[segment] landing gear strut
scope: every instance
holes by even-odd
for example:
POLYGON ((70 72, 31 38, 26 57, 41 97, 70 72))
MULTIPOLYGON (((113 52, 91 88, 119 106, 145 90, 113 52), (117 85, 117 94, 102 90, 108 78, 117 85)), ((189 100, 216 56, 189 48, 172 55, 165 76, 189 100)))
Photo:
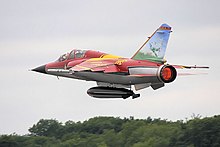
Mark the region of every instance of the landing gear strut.
POLYGON ((133 99, 140 97, 140 94, 135 94, 135 92, 132 96, 132 100, 133 99))

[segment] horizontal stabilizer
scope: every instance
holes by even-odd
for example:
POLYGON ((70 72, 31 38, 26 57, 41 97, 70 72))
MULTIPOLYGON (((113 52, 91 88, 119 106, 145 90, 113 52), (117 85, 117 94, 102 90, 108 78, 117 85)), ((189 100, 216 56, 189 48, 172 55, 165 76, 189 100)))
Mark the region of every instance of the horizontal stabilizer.
POLYGON ((209 73, 178 73, 178 76, 183 76, 196 75, 207 75, 209 73))
POLYGON ((195 69, 199 68, 204 69, 209 69, 209 67, 207 66, 195 66, 197 65, 192 66, 178 65, 171 65, 174 67, 178 69, 185 69, 183 68, 188 69, 193 69, 191 68, 195 69))
MULTIPOLYGON (((179 69, 209 69, 209 67, 207 66, 198 66, 196 65, 192 66, 178 65, 172 65, 174 68, 179 69)), ((209 73, 200 72, 197 72, 194 70, 190 72, 185 72, 181 70, 181 71, 178 72, 178 76, 182 76, 197 75, 205 75, 209 73)))

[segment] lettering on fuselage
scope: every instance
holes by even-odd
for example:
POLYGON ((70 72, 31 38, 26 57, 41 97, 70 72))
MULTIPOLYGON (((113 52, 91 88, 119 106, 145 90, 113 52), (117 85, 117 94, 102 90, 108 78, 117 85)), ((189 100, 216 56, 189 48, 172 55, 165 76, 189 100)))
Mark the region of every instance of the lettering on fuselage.
POLYGON ((116 61, 115 64, 118 65, 123 65, 121 64, 127 61, 128 60, 124 59, 120 59, 116 61))

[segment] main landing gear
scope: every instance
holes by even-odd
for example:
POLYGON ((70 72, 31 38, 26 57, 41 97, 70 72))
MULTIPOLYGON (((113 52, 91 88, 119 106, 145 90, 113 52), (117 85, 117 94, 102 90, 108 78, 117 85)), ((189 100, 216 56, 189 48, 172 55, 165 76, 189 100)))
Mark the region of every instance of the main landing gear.
POLYGON ((140 94, 135 94, 135 92, 132 96, 132 100, 133 99, 140 97, 140 94))

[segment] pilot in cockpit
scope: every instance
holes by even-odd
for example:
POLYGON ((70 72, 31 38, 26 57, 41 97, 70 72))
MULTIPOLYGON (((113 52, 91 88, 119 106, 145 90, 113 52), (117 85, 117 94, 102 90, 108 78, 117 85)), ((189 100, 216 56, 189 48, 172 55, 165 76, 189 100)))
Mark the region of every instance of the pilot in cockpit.
POLYGON ((63 54, 62 57, 61 55, 57 61, 60 62, 64 61, 68 59, 83 58, 85 56, 85 52, 87 51, 83 50, 74 50, 76 49, 73 50, 69 53, 63 54))
POLYGON ((63 55, 59 57, 58 62, 61 62, 66 60, 69 54, 70 53, 65 53, 67 54, 63 54, 63 55))

